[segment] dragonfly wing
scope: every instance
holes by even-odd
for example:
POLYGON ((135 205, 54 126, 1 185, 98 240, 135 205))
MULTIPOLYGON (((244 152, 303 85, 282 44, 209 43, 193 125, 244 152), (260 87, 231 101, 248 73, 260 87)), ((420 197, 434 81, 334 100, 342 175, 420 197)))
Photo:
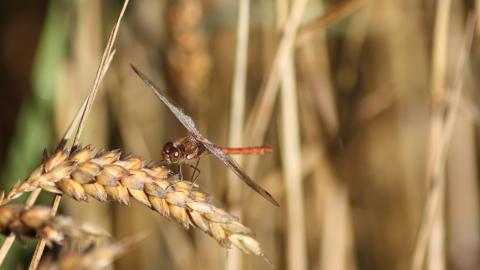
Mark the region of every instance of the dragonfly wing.
POLYGON ((162 94, 157 86, 151 81, 140 71, 133 65, 131 63, 131 66, 134 71, 143 81, 154 93, 169 109, 188 131, 198 136, 201 136, 192 118, 186 114, 183 110, 172 103, 166 96, 162 94))
POLYGON ((255 191, 266 199, 274 205, 279 206, 278 202, 275 200, 271 194, 260 186, 240 169, 239 165, 229 156, 224 153, 213 145, 211 144, 204 143, 205 148, 219 159, 229 168, 245 183, 255 191))

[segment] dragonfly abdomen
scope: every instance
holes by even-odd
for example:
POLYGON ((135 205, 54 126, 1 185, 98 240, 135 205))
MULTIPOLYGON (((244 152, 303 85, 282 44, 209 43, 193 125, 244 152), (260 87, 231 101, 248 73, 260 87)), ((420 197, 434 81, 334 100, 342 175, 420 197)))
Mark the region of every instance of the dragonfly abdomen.
POLYGON ((232 148, 222 147, 217 146, 220 150, 226 154, 233 155, 244 155, 263 154, 272 153, 272 148, 270 147, 265 146, 247 147, 232 148))

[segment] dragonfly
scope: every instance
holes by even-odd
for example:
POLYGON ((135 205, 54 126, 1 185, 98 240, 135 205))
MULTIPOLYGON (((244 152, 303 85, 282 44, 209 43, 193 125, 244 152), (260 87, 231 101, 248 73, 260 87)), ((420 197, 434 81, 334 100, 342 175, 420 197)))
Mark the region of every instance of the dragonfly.
POLYGON ((192 118, 188 115, 180 108, 175 105, 164 95, 160 92, 159 88, 140 71, 135 66, 131 64, 132 69, 139 77, 169 109, 183 126, 187 129, 189 135, 174 142, 167 142, 164 147, 162 153, 162 158, 166 161, 170 163, 182 164, 194 160, 199 160, 199 158, 207 154, 211 154, 224 163, 224 165, 230 169, 247 185, 275 206, 280 206, 274 198, 269 192, 264 189, 248 176, 232 158, 229 154, 263 154, 272 152, 271 147, 262 146, 231 148, 218 146, 211 142, 201 134, 192 118))

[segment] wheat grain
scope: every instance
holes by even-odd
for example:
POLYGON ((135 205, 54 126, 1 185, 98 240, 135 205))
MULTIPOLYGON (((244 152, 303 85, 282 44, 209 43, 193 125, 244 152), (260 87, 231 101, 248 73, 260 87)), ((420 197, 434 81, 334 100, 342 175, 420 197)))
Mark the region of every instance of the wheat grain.
POLYGON ((131 154, 122 158, 120 150, 104 150, 97 152, 92 146, 86 146, 70 152, 63 150, 55 153, 36 169, 32 173, 25 181, 19 182, 13 186, 9 193, 4 196, 2 204, 6 203, 26 192, 32 191, 39 187, 50 192, 67 195, 79 201, 87 201, 89 196, 101 201, 112 201, 127 205, 132 197, 142 204, 154 210, 170 220, 178 222, 186 229, 192 226, 198 228, 212 237, 223 247, 229 248, 233 245, 246 253, 263 256, 262 251, 251 230, 239 222, 237 218, 210 203, 209 195, 201 191, 189 181, 177 180, 167 167, 154 164, 131 154))

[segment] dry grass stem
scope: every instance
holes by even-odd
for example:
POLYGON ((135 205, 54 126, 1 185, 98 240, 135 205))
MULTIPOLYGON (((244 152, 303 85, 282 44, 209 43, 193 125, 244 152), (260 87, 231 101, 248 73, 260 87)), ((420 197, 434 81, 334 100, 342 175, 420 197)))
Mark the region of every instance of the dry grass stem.
POLYGON ((109 67, 115 53, 113 46, 114 46, 120 25, 121 21, 123 17, 129 2, 129 0, 125 0, 122 9, 116 22, 113 27, 103 54, 94 82, 93 86, 90 93, 88 97, 87 96, 88 101, 82 113, 77 132, 73 141, 73 145, 77 144, 82 133, 84 125, 91 109, 93 102, 94 101, 99 89, 99 87, 109 67))
MULTIPOLYGON (((239 1, 239 7, 237 37, 237 41, 234 77, 231 98, 230 122, 229 131, 229 145, 243 145, 243 136, 245 109, 246 91, 247 69, 249 22, 249 14, 250 0, 239 1)), ((240 203, 239 192, 240 182, 236 180, 231 173, 229 182, 230 190, 229 196, 231 205, 238 207, 240 203)), ((242 155, 234 157, 237 162, 242 166, 242 155)))
POLYGON ((281 97, 282 119, 282 136, 284 148, 282 150, 282 156, 283 170, 285 182, 285 188, 289 191, 286 195, 288 211, 287 251, 288 257, 288 269, 308 269, 306 253, 306 241, 303 185, 301 167, 301 147, 298 108, 298 102, 295 76, 294 57, 290 54, 287 67, 282 75, 282 90, 281 97))
MULTIPOLYGON (((246 89, 247 77, 247 69, 248 49, 250 18, 250 0, 241 0, 239 3, 237 33, 234 74, 231 101, 229 133, 229 145, 243 145, 243 135, 245 112, 246 89)), ((230 211, 241 218, 242 217, 241 204, 241 192, 238 192, 241 187, 240 183, 233 174, 229 174, 228 181, 229 191, 228 196, 231 208, 230 211)), ((242 269, 242 261, 240 252, 235 251, 230 254, 226 264, 225 269, 229 270, 242 269)), ((241 167, 243 164, 243 159, 241 155, 234 158, 241 167)))
POLYGON ((240 223, 237 218, 211 204, 208 195, 200 191, 189 181, 180 180, 173 178, 170 170, 163 166, 159 166, 132 155, 121 158, 121 153, 117 150, 97 152, 93 147, 87 146, 71 152, 65 151, 56 152, 45 162, 32 172, 29 178, 23 182, 18 182, 3 199, 4 205, 22 194, 39 188, 57 194, 63 194, 80 201, 87 201, 89 196, 103 202, 112 201, 127 205, 132 197, 142 204, 156 211, 170 220, 178 222, 187 229, 191 226, 198 228, 218 241, 221 246, 228 248, 233 245, 248 254, 263 256, 260 246, 254 238, 251 230, 240 223))
MULTIPOLYGON (((47 243, 45 239, 43 237, 40 242, 37 245, 30 263, 29 270, 33 270, 37 269, 39 263, 44 250, 47 243)), ((61 199, 61 195, 57 195, 56 197, 55 195, 54 201, 51 208, 52 208, 50 214, 53 216, 55 216, 59 207, 61 199)))
MULTIPOLYGON (((99 89, 100 84, 109 68, 115 52, 113 48, 120 25, 122 19, 130 0, 125 0, 122 9, 116 22, 113 27, 105 49, 91 90, 85 101, 84 106, 82 106, 70 125, 66 132, 66 137, 62 138, 56 150, 60 150, 69 138, 71 134, 70 130, 73 130, 76 125, 74 124, 79 117, 78 127, 72 143, 74 147, 78 144, 84 126, 90 112, 91 108, 99 89)), ((31 261, 29 269, 33 270, 37 268, 45 246, 45 241, 42 239, 37 246, 31 261)), ((55 214, 60 204, 61 199, 61 195, 57 195, 52 206, 52 214, 55 214)), ((36 200, 32 198, 33 203, 36 200)))
POLYGON ((248 137, 253 139, 248 143, 254 145, 262 142, 271 117, 278 90, 279 82, 285 68, 289 55, 293 49, 295 39, 301 20, 303 12, 307 2, 307 0, 298 0, 294 1, 288 18, 285 24, 280 42, 265 86, 261 91, 253 107, 249 116, 245 131, 245 134, 249 134, 248 137))
MULTIPOLYGON (((412 270, 422 269, 423 263, 429 240, 431 239, 432 230, 441 212, 442 201, 444 198, 445 178, 445 174, 444 170, 450 142, 457 113, 461 98, 463 77, 463 72, 471 46, 473 39, 475 20, 472 15, 467 23, 462 48, 459 55, 456 72, 450 97, 445 99, 448 103, 440 108, 436 108, 438 113, 437 117, 439 126, 437 132, 438 138, 431 138, 439 143, 434 150, 431 150, 430 157, 430 165, 428 174, 429 188, 423 214, 422 221, 418 235, 411 266, 412 270), (445 118, 441 112, 448 109, 445 118)), ((435 90, 431 95, 444 95, 440 90, 435 90)), ((432 120, 432 130, 436 130, 434 127, 434 120, 432 120)), ((434 265, 439 266, 439 262, 432 262, 434 265)))
POLYGON ((363 0, 344 0, 329 10, 323 15, 299 30, 298 36, 296 40, 296 46, 301 46, 310 40, 317 33, 321 30, 327 27, 337 21, 349 15, 365 5, 367 1, 363 0))
POLYGON ((448 35, 451 0, 442 0, 437 4, 433 41, 431 87, 431 112, 429 142, 428 162, 427 167, 426 184, 433 187, 427 195, 427 200, 425 204, 425 211, 414 252, 411 269, 414 270, 420 270, 424 263, 425 254, 428 250, 431 255, 430 258, 436 257, 434 253, 439 256, 443 253, 442 250, 434 252, 433 248, 439 247, 443 250, 443 240, 438 243, 430 242, 441 236, 438 233, 431 237, 432 229, 436 228, 435 232, 441 232, 443 216, 443 207, 445 184, 444 164, 441 161, 441 156, 442 148, 446 144, 442 144, 442 140, 444 125, 443 113, 445 109, 446 76, 447 64, 447 39, 448 35))

